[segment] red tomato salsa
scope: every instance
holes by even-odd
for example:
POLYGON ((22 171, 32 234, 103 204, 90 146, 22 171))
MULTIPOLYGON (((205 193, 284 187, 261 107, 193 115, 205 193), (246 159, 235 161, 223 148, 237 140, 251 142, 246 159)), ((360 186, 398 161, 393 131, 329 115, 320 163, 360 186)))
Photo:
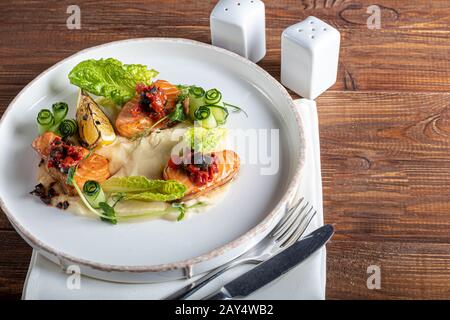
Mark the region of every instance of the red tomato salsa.
POLYGON ((157 121, 166 116, 168 112, 166 108, 167 97, 163 91, 157 86, 153 84, 148 86, 141 84, 136 85, 136 90, 139 96, 139 103, 136 110, 133 111, 137 114, 142 111, 148 114, 153 120, 157 121))
POLYGON ((48 168, 55 168, 59 169, 62 173, 68 173, 70 167, 77 165, 84 157, 87 151, 85 148, 78 146, 72 146, 64 142, 60 137, 56 137, 51 143, 49 156, 48 163, 48 168))
POLYGON ((176 156, 172 156, 169 160, 168 164, 169 168, 183 170, 188 176, 191 182, 198 186, 202 186, 209 182, 213 181, 215 173, 218 173, 217 156, 213 153, 208 155, 195 152, 192 149, 185 157, 181 158, 176 156))

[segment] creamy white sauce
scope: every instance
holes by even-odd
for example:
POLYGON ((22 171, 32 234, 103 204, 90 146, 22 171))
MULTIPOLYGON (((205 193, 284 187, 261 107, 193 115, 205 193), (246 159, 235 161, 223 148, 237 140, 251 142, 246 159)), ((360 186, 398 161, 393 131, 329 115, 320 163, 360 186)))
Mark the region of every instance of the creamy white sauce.
POLYGON ((139 143, 138 139, 137 141, 132 141, 123 137, 118 136, 116 140, 112 144, 98 148, 94 152, 105 157, 109 160, 109 169, 111 174, 114 175, 125 165, 139 143))
MULTIPOLYGON (((130 140, 123 137, 118 137, 116 141, 110 145, 98 147, 94 152, 105 157, 109 160, 109 167, 110 171, 113 176, 144 176, 150 179, 162 179, 162 174, 173 150, 177 150, 184 147, 180 142, 182 137, 185 132, 187 127, 181 124, 175 127, 154 132, 148 136, 137 140, 130 140)), ((115 208, 117 213, 121 216, 134 216, 154 211, 153 215, 144 219, 161 218, 171 220, 176 220, 179 214, 178 210, 171 207, 171 204, 163 202, 125 201, 117 204, 115 208), (160 213, 171 208, 171 213, 162 215, 160 213)), ((195 206, 186 212, 186 218, 192 215, 201 213, 211 208, 223 199, 229 189, 229 184, 216 189, 198 198, 185 202, 186 206, 195 206)), ((81 202, 78 197, 66 197, 57 201, 66 200, 70 203, 69 211, 84 215, 93 215, 81 202)), ((45 185, 50 184, 53 180, 42 166, 39 170, 39 175, 38 180, 45 185)), ((216 147, 216 151, 223 150, 225 144, 216 147)), ((136 221, 136 219, 125 221, 136 221)))
POLYGON ((116 176, 145 176, 151 179, 161 179, 163 170, 170 157, 172 149, 176 146, 181 136, 175 133, 180 132, 182 133, 186 130, 172 128, 155 132, 144 138, 140 139, 137 146, 122 167, 117 173, 116 176))

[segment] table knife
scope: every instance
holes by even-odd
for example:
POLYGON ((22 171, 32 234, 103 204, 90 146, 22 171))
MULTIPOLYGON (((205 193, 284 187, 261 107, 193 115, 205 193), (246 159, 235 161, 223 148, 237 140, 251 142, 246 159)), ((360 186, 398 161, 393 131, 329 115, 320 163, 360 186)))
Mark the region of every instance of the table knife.
POLYGON ((332 225, 326 225, 317 229, 294 244, 251 270, 228 283, 212 294, 206 297, 207 300, 227 300, 238 297, 245 297, 279 277, 287 272, 303 261, 316 251, 326 244, 328 240, 332 237, 334 230, 332 225))

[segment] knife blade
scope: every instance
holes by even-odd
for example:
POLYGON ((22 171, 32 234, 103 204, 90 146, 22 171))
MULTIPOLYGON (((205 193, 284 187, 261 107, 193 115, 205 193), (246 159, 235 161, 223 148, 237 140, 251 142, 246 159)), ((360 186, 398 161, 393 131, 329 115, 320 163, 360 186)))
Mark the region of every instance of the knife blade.
POLYGON ((334 233, 334 229, 332 225, 325 225, 314 231, 283 251, 269 259, 220 288, 219 290, 205 298, 208 300, 226 300, 238 297, 245 297, 284 274, 303 261, 320 248, 327 243, 334 233))

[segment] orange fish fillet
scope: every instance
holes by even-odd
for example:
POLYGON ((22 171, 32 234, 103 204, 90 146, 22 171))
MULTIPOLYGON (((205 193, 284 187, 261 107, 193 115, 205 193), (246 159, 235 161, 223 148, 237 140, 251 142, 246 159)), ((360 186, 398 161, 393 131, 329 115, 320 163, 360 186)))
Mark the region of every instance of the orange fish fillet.
MULTIPOLYGON (((128 138, 132 138, 150 129, 156 122, 148 116, 145 112, 141 111, 137 107, 139 103, 139 96, 136 96, 124 105, 116 120, 115 125, 117 130, 120 135, 128 138), (134 110, 134 114, 130 111, 134 110)), ((179 91, 177 87, 164 80, 159 80, 153 83, 163 91, 167 98, 166 108, 170 111, 174 108, 179 95, 179 91)), ((153 128, 156 129, 161 129, 166 127, 168 121, 163 121, 153 128)))
POLYGON ((167 102, 166 107, 168 110, 172 110, 174 108, 180 93, 179 89, 177 87, 165 80, 157 80, 154 84, 163 91, 167 98, 167 102))
MULTIPOLYGON (((81 189, 87 180, 94 180, 101 183, 107 180, 110 176, 108 159, 102 156, 96 154, 92 154, 87 158, 83 159, 78 165, 77 171, 74 176, 74 180, 81 189)), ((48 173, 57 181, 61 184, 64 190, 70 194, 76 194, 76 192, 72 186, 66 184, 67 175, 55 168, 48 168, 47 163, 49 157, 51 144, 58 136, 51 132, 47 132, 33 140, 32 146, 36 151, 44 160, 48 173)), ((86 157, 90 151, 82 147, 78 147, 82 152, 83 157, 86 157)))
POLYGON ((198 186, 191 182, 187 174, 182 169, 176 169, 166 166, 163 173, 163 178, 166 180, 175 180, 185 185, 187 189, 183 200, 188 200, 196 198, 227 183, 233 179, 239 170, 240 164, 239 156, 234 152, 230 150, 223 150, 225 151, 215 153, 217 157, 217 163, 218 171, 215 175, 213 180, 202 186, 198 186))

